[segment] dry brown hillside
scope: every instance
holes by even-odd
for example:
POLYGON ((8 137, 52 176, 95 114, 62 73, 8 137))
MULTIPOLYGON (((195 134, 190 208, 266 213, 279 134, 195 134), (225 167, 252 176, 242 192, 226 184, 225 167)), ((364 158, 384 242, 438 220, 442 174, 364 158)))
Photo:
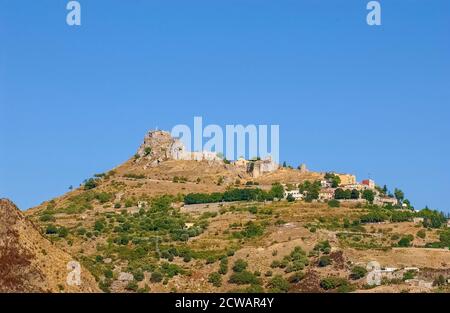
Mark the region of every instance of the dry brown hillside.
POLYGON ((0 292, 60 292, 64 291, 73 292, 95 292, 99 290, 93 278, 89 272, 82 269, 81 280, 81 286, 67 286, 66 279, 68 272, 67 267, 67 263, 73 259, 70 255, 55 247, 50 241, 43 237, 35 226, 25 218, 16 206, 10 201, 6 199, 0 199, 0 292))

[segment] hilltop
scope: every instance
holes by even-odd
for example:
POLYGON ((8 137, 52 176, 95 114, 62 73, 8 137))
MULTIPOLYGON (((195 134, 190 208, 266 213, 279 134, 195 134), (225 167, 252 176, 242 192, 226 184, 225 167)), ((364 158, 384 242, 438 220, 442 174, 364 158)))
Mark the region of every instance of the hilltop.
POLYGON ((363 291, 368 292, 426 292, 446 289, 446 280, 450 273, 449 256, 450 235, 443 215, 432 210, 415 211, 398 190, 395 197, 369 179, 357 184, 354 175, 310 172, 303 165, 297 169, 281 167, 269 158, 229 161, 212 152, 190 152, 167 132, 157 131, 148 133, 134 156, 115 168, 88 179, 78 188, 29 210, 24 213, 55 246, 79 260, 97 281, 98 287, 107 292, 216 292, 220 291, 333 292, 363 291), (367 285, 367 264, 370 260, 380 262, 383 286, 367 285))

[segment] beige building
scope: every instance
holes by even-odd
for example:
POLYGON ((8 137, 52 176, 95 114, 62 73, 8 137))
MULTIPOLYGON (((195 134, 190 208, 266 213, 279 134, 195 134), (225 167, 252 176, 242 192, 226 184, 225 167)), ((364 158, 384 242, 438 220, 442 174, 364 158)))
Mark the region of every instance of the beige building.
POLYGON ((340 178, 341 182, 341 185, 347 185, 356 184, 356 177, 355 175, 347 174, 334 174, 336 175, 340 178))
POLYGON ((258 160, 249 162, 248 164, 247 171, 255 178, 256 178, 266 173, 274 172, 275 171, 279 168, 278 164, 274 162, 270 156, 268 156, 268 157, 262 160, 258 160))
POLYGON ((319 200, 322 201, 328 201, 334 199, 335 191, 335 189, 331 188, 324 188, 319 191, 319 200))

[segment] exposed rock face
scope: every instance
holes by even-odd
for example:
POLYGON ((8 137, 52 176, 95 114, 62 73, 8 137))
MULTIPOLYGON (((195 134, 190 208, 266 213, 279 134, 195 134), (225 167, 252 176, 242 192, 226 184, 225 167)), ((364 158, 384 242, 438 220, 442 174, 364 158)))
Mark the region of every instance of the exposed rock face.
POLYGON ((75 292, 98 292, 99 290, 95 281, 91 274, 87 271, 81 268, 80 285, 67 285, 67 275, 69 274, 68 265, 73 259, 70 255, 52 245, 52 243, 43 237, 32 223, 24 217, 17 207, 10 201, 6 199, 0 199, 0 292, 58 292, 62 291, 75 292))
POLYGON ((137 153, 139 157, 144 158, 150 161, 152 165, 156 165, 166 160, 183 160, 206 161, 223 162, 222 158, 217 155, 217 153, 208 151, 194 152, 187 151, 186 147, 184 145, 179 139, 173 138, 169 132, 163 131, 151 131, 144 137, 144 142, 139 148, 137 153))
POLYGON ((279 167, 279 165, 272 160, 271 157, 267 157, 266 159, 254 161, 249 163, 247 169, 248 173, 253 177, 256 178, 266 173, 270 173, 276 171, 279 167))

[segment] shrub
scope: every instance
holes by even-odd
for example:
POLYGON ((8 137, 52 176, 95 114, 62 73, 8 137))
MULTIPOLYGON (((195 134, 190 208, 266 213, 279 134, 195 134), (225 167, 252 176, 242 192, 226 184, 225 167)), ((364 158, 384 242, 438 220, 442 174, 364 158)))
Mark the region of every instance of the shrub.
POLYGON ((136 281, 142 281, 144 278, 144 274, 142 270, 138 270, 134 272, 133 275, 136 281))
POLYGON ((413 240, 413 236, 411 235, 407 235, 405 236, 404 236, 399 240, 398 245, 400 247, 410 247, 411 245, 411 241, 413 240))
POLYGON ((261 284, 261 282, 259 278, 252 273, 248 271, 244 270, 245 271, 237 272, 233 273, 230 277, 229 282, 235 284, 243 285, 244 284, 253 284, 257 285, 261 284))
POLYGON ((133 291, 137 291, 138 287, 138 286, 137 282, 133 280, 134 281, 129 282, 127 286, 126 287, 127 290, 133 291))
POLYGON ((150 281, 153 283, 158 283, 162 281, 163 279, 163 274, 161 272, 157 271, 156 271, 151 274, 150 281))
POLYGON ((295 273, 290 276, 289 275, 288 282, 294 284, 300 282, 305 276, 306 275, 302 272, 295 272, 295 273))
POLYGON ((113 271, 110 269, 106 269, 104 272, 104 276, 107 278, 113 278, 113 271))
POLYGON ((51 224, 49 224, 46 229, 45 233, 48 234, 56 234, 58 233, 58 229, 55 225, 51 224))
POLYGON ((328 206, 332 208, 339 208, 340 206, 340 202, 337 200, 333 199, 333 200, 328 201, 328 206))
POLYGON ((216 262, 216 258, 213 256, 208 256, 206 260, 206 264, 212 264, 216 262))
POLYGON ((290 286, 289 282, 284 278, 281 275, 277 275, 271 279, 268 285, 268 288, 269 286, 271 292, 286 292, 289 290, 290 286))
POLYGON ((329 278, 325 278, 320 281, 320 285, 323 289, 328 290, 337 288, 344 285, 348 285, 349 284, 346 279, 338 277, 327 277, 329 278))
POLYGON ((59 227, 57 233, 58 231, 58 236, 63 238, 67 237, 67 236, 69 233, 68 229, 64 227, 59 227))
POLYGON ((219 271, 220 274, 225 275, 228 271, 228 260, 225 256, 225 258, 222 258, 220 262, 219 271))
POLYGON ((331 262, 332 262, 330 257, 328 256, 321 256, 318 263, 319 267, 325 267, 331 264, 331 262))
POLYGON ((222 279, 221 275, 218 272, 214 272, 210 274, 208 278, 208 282, 212 284, 212 285, 216 287, 220 287, 222 284, 222 279))
POLYGON ((105 225, 103 221, 97 220, 94 225, 94 230, 97 231, 101 232, 105 227, 105 225))
POLYGON ((234 263, 233 270, 235 272, 242 272, 247 268, 248 264, 247 262, 241 259, 239 259, 234 263))
POLYGON ((426 232, 423 228, 422 230, 419 230, 416 235, 417 235, 417 237, 424 239, 426 238, 426 232))
POLYGON ((406 280, 414 279, 414 278, 416 275, 416 271, 412 270, 410 270, 406 271, 403 275, 403 278, 401 278, 405 281, 406 280))
POLYGON ((364 277, 367 273, 367 272, 366 268, 360 266, 356 266, 352 268, 350 278, 354 280, 356 280, 364 277))
POLYGON ((92 178, 91 178, 87 180, 86 180, 84 184, 84 188, 85 190, 89 190, 94 188, 98 186, 98 183, 96 179, 92 178))
POLYGON ((82 236, 86 234, 86 229, 82 227, 78 228, 76 232, 78 233, 76 234, 82 236))
POLYGON ((327 254, 329 254, 331 250, 331 247, 328 240, 326 240, 321 242, 320 242, 314 246, 313 250, 316 251, 321 252, 327 254))
POLYGON ((40 221, 45 222, 54 222, 56 220, 54 216, 50 214, 46 213, 45 213, 40 217, 40 221))

